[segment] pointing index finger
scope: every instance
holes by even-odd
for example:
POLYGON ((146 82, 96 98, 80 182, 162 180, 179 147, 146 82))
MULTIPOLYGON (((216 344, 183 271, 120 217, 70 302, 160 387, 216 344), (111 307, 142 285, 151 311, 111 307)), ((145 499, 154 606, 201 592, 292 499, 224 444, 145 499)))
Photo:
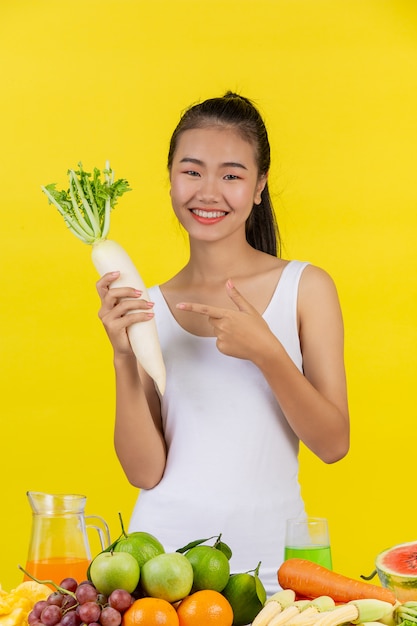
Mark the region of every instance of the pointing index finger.
POLYGON ((202 304, 196 303, 184 302, 176 304, 176 308, 182 310, 196 313, 210 317, 215 318, 219 318, 223 317, 223 310, 217 307, 210 306, 202 304))

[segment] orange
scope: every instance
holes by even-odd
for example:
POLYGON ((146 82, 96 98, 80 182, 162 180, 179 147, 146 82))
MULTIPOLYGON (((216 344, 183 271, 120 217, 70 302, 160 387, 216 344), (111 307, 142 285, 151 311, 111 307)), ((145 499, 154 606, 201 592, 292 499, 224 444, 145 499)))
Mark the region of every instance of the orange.
POLYGON ((122 626, 179 626, 179 619, 173 606, 165 600, 157 598, 146 597, 136 600, 123 615, 122 626))
POLYGON ((233 611, 231 606, 227 599, 220 593, 214 590, 202 590, 194 593, 182 600, 177 609, 180 626, 232 626, 233 622, 233 611))

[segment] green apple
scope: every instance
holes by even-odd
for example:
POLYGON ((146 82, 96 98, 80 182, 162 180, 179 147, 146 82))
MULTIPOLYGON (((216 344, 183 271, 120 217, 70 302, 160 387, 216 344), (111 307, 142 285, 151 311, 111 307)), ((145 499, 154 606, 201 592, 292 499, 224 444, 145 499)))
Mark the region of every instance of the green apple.
POLYGON ((193 569, 191 563, 183 554, 175 552, 176 553, 162 553, 145 562, 141 570, 141 586, 147 595, 153 597, 160 598, 172 603, 182 599, 190 593, 193 582, 193 569))
POLYGON ((89 573, 91 581, 99 592, 108 596, 116 589, 122 589, 130 593, 134 591, 138 584, 140 576, 140 569, 137 561, 132 555, 127 552, 117 552, 110 551, 99 553, 94 559, 91 564, 89 573))

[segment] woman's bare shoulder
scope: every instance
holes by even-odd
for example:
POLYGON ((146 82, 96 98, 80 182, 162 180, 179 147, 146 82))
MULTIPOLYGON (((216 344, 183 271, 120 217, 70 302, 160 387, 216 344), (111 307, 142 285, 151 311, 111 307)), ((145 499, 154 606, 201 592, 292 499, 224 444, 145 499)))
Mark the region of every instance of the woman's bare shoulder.
POLYGON ((325 311, 339 315, 340 311, 339 297, 336 285, 332 276, 324 269, 314 265, 310 264, 305 267, 300 280, 299 289, 298 310, 302 317, 306 316, 310 317, 315 314, 323 319, 326 318, 325 311))
POLYGON ((331 290, 335 290, 336 286, 332 276, 324 269, 318 266, 312 264, 308 264, 303 271, 300 283, 300 289, 305 290, 314 290, 318 289, 331 290))

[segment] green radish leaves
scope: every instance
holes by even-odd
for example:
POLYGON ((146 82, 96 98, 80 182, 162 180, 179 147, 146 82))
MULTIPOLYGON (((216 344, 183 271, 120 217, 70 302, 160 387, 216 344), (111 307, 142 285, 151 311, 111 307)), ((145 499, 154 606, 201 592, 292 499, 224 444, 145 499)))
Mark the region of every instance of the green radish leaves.
POLYGON ((81 163, 78 163, 79 170, 68 170, 69 186, 68 190, 57 190, 55 182, 41 187, 43 192, 47 195, 49 202, 55 206, 61 214, 73 234, 89 245, 107 237, 110 225, 110 212, 117 203, 119 197, 131 190, 126 179, 114 180, 114 173, 108 163, 103 171, 104 179, 102 179, 100 170, 94 167, 93 174, 84 170, 81 163))

